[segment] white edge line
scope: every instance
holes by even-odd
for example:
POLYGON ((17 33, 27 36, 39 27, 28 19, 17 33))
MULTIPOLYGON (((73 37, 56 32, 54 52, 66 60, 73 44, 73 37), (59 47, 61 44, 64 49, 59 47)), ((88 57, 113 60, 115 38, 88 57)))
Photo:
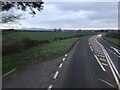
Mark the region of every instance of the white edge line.
POLYGON ((94 55, 97 61, 104 72, 106 71, 100 62, 97 56, 95 55, 94 55))
POLYGON ((59 71, 57 71, 54 76, 53 78, 56 79, 59 73, 59 71))
POLYGON ((119 89, 120 89, 120 84, 118 79, 113 69, 114 68, 119 78, 119 74, 113 63, 111 59, 107 53, 108 52, 104 49, 103 45, 98 42, 97 39, 95 39, 98 44, 99 44, 103 51, 106 57, 106 58, 111 70, 114 77, 119 89), (111 64, 112 64, 112 65, 111 66, 111 64), (113 67, 112 68, 112 66, 113 66, 113 67))
POLYGON ((65 58, 61 59, 64 61, 65 61, 65 58))
POLYGON ((59 66, 59 68, 61 68, 63 64, 61 63, 59 66))
POLYGON ((90 46, 91 51, 93 51, 93 48, 90 46))
POLYGON ((16 68, 12 70, 2 76, 2 78, 8 75, 16 70, 16 68))
POLYGON ((51 90, 53 86, 54 85, 49 85, 48 90, 51 90))

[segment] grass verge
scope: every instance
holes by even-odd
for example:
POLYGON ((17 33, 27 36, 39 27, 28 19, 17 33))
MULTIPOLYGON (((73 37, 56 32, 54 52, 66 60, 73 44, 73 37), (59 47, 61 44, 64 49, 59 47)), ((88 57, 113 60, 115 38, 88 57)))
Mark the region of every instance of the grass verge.
POLYGON ((105 40, 109 42, 118 46, 120 46, 120 40, 116 38, 107 37, 103 37, 105 40))
POLYGON ((50 43, 36 46, 36 47, 29 48, 24 50, 20 52, 7 55, 6 55, 2 57, 3 73, 4 74, 9 71, 15 68, 19 68, 29 63, 37 61, 43 61, 48 60, 52 58, 57 55, 61 55, 68 51, 74 44, 79 38, 72 38, 63 40, 56 42, 58 41, 51 41, 50 43))

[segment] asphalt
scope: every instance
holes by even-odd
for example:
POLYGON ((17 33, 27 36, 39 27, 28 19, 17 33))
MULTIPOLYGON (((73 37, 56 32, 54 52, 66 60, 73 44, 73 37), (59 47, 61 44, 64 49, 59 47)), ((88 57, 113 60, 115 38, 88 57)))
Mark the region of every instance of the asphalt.
MULTIPOLYGON (((106 48, 110 49, 111 51, 116 52, 109 47, 110 45, 118 49, 120 48, 118 47, 117 47, 107 42, 100 38, 96 39, 98 37, 94 36, 88 36, 80 39, 75 45, 70 52, 66 55, 57 59, 41 63, 39 63, 32 65, 29 67, 23 70, 16 72, 8 77, 4 78, 3 81, 3 88, 50 88, 48 89, 55 88, 118 88, 118 84, 115 79, 115 77, 110 67, 106 57, 105 56, 103 51, 100 46, 96 41, 96 40, 103 45, 106 51, 107 51, 111 58, 118 71, 119 67, 118 62, 118 57, 112 53, 107 50, 106 48), (101 57, 104 60, 100 60, 101 57), (62 64, 61 66, 59 65, 62 64), (97 60, 96 58, 97 56, 97 60)), ((119 79, 118 77, 117 75, 117 79, 119 79)))

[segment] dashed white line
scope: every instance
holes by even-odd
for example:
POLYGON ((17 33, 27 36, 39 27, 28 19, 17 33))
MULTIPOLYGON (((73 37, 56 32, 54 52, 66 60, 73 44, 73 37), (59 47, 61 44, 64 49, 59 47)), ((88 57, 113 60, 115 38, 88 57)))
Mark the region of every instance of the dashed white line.
POLYGON ((67 55, 68 54, 65 54, 65 58, 67 55))
POLYGON ((89 44, 90 46, 90 43, 89 44))
POLYGON ((61 63, 59 66, 59 68, 61 68, 63 64, 61 63))
POLYGON ((48 88, 48 90, 51 90, 53 86, 54 85, 50 85, 48 88))
POLYGON ((54 76, 53 79, 56 79, 59 73, 59 71, 57 71, 54 76))
POLYGON ((93 48, 90 46, 91 51, 93 51, 93 48))
POLYGON ((103 71, 107 71, 105 69, 100 62, 97 56, 95 55, 94 55, 96 59, 103 71))
POLYGON ((107 66, 108 66, 108 64, 102 63, 102 65, 107 66))
POLYGON ((99 59, 99 60, 106 61, 106 59, 100 58, 99 59))
POLYGON ((64 61, 65 61, 65 58, 61 59, 64 61))
POLYGON ((13 72, 17 69, 16 68, 7 73, 2 76, 3 77, 4 77, 13 72))

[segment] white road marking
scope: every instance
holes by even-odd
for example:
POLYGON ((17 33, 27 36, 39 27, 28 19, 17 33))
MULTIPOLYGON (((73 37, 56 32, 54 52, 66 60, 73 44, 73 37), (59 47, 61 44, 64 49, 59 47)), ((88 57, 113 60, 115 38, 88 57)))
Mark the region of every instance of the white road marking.
POLYGON ((99 44, 102 49, 104 53, 106 58, 111 70, 116 82, 119 89, 120 89, 120 83, 118 78, 119 77, 120 78, 119 72, 118 72, 111 59, 107 52, 104 48, 103 45, 98 42, 97 39, 95 39, 98 44, 99 44), (114 69, 113 70, 113 68, 114 68, 114 69), (114 72, 114 70, 115 70, 115 71, 114 72), (116 72, 116 73, 115 74, 115 72, 116 72), (117 75, 116 76, 116 74, 117 74, 117 75), (117 76, 118 74, 118 77, 117 76))
POLYGON ((106 61, 106 59, 100 58, 99 59, 99 60, 106 61))
POLYGON ((103 55, 103 53, 99 52, 94 52, 97 54, 103 55))
POLYGON ((90 43, 89 44, 90 46, 90 43))
POLYGON ((116 54, 116 53, 107 48, 106 49, 115 55, 120 58, 120 56, 116 54))
POLYGON ((94 55, 96 59, 103 71, 107 71, 105 69, 100 62, 97 56, 95 55, 94 55))
POLYGON ((59 68, 61 68, 63 64, 61 63, 59 66, 59 68))
POLYGON ((54 85, 50 85, 48 88, 48 90, 51 90, 53 86, 54 85))
POLYGON ((7 73, 2 76, 3 77, 4 77, 8 75, 16 70, 16 68, 7 73))
POLYGON ((65 61, 65 58, 61 59, 64 61, 65 61))
POLYGON ((112 87, 114 88, 116 87, 106 81, 101 79, 97 79, 103 82, 112 87))
POLYGON ((97 54, 97 56, 104 58, 105 56, 97 54))
POLYGON ((93 51, 93 48, 90 46, 91 51, 93 51))
POLYGON ((112 53, 116 55, 116 53, 107 48, 106 49, 108 50, 112 53))
POLYGON ((108 66, 108 64, 102 63, 102 65, 107 66, 108 66))
POLYGON ((65 58, 67 55, 68 54, 65 54, 65 58))
POLYGON ((53 78, 56 79, 59 73, 59 71, 57 71, 54 76, 53 78))
POLYGON ((111 46, 111 48, 112 48, 120 55, 119 51, 117 51, 119 50, 111 46))

